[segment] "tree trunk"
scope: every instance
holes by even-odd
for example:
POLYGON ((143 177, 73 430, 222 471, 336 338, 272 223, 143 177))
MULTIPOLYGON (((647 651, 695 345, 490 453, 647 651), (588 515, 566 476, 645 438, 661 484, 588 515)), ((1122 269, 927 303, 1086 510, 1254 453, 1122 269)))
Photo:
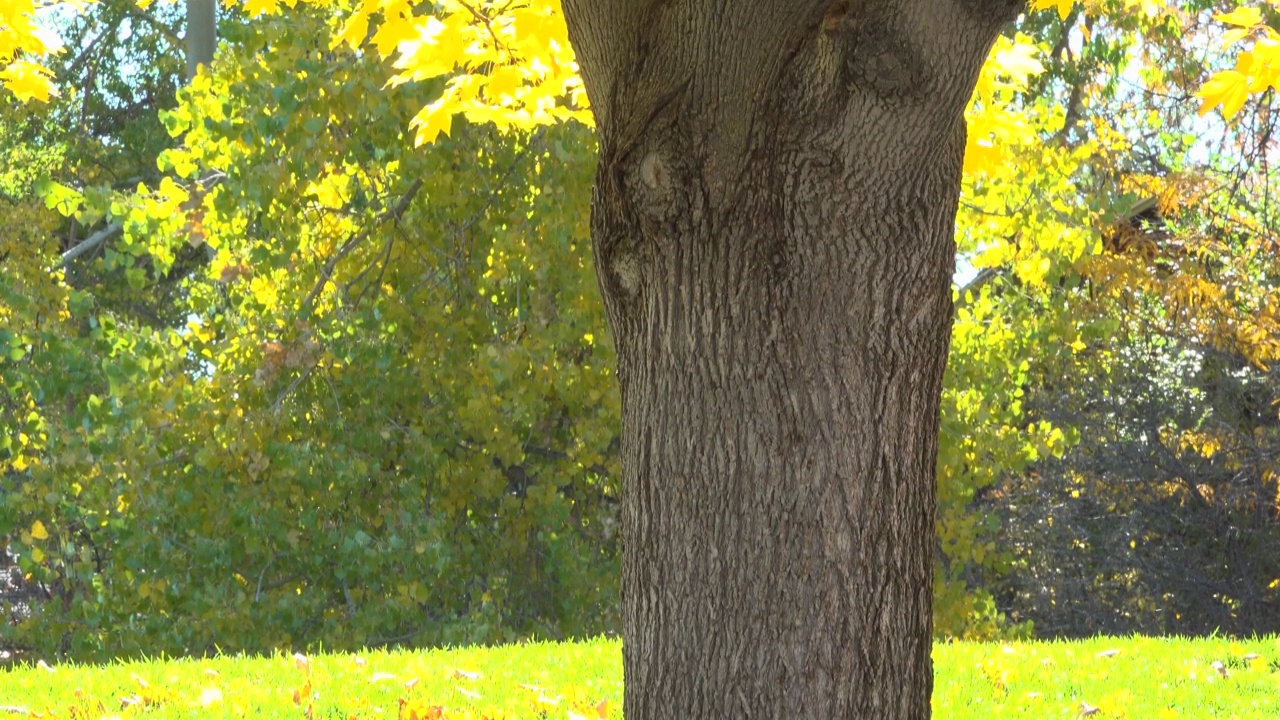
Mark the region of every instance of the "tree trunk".
POLYGON ((216 7, 215 0, 186 0, 186 28, 185 32, 186 50, 187 80, 190 81, 195 75, 200 65, 211 65, 216 47, 216 7))
POLYGON ((986 51, 1021 3, 1004 0, 564 0, 565 14, 598 126, 601 151, 591 222, 597 269, 616 345, 623 406, 623 623, 627 720, 738 718, 927 718, 930 712, 933 521, 939 401, 951 327, 954 226, 964 144, 963 112, 986 51))

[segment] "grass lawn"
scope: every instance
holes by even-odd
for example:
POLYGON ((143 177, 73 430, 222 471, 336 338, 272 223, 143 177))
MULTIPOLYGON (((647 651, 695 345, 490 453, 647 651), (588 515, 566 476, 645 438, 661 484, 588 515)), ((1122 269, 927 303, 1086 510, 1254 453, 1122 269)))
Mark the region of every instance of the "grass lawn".
MULTIPOLYGON (((35 666, 0 672, 0 716, 69 718, 79 720, 116 717, 215 718, 261 717, 394 719, 405 718, 554 718, 562 720, 621 718, 621 643, 602 639, 579 643, 537 644, 415 652, 400 652, 141 662, 104 666, 35 666)), ((1087 641, 1001 644, 957 643, 935 645, 935 717, 940 719, 1015 718, 1280 718, 1280 638, 1235 641, 1224 639, 1100 638, 1087 641)))

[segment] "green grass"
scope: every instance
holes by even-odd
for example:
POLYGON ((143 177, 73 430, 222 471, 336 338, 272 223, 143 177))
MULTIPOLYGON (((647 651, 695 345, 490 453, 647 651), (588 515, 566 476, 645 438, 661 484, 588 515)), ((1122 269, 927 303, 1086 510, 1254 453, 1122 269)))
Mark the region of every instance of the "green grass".
MULTIPOLYGON (((103 717, 228 718, 254 717, 311 718, 493 718, 621 718, 621 644, 606 639, 580 643, 523 645, 416 652, 371 652, 359 654, 139 662, 102 666, 25 667, 0 673, 0 717, 47 717, 92 720, 103 717)), ((992 644, 962 643, 935 645, 935 717, 940 719, 1017 718, 1280 718, 1280 639, 1269 638, 1238 642, 1225 639, 1101 638, 1080 642, 992 644)))

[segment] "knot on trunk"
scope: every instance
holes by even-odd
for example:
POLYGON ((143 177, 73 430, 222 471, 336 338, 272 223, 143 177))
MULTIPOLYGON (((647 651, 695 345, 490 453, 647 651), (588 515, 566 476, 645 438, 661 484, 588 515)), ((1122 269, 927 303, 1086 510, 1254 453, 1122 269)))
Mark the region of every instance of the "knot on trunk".
POLYGON ((912 99, 921 97, 928 81, 927 64, 912 43, 912 34, 896 26, 894 18, 883 9, 877 10, 864 4, 851 7, 847 0, 833 0, 822 19, 820 45, 824 54, 833 53, 840 68, 840 78, 848 89, 866 89, 885 99, 912 99))

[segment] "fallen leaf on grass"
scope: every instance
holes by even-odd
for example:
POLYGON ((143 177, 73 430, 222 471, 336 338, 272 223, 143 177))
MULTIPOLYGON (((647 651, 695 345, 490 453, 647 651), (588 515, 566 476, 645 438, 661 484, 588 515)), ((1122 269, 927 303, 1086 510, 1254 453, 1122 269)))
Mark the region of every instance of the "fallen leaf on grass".
POLYGON ((1118 649, 1110 649, 1097 653, 1096 658, 1106 658, 1113 657, 1119 655, 1121 651, 1118 649))
POLYGON ((442 720, 445 716, 445 707, 437 705, 429 705, 423 701, 418 700, 412 701, 401 698, 398 720, 442 720))
POLYGON ((203 689, 198 700, 195 704, 201 707, 208 707, 213 704, 219 702, 223 699, 222 693, 219 688, 210 686, 203 689))
POLYGON ((474 680, 480 679, 483 675, 479 672, 471 672, 455 668, 452 672, 452 677, 456 679, 463 678, 474 680))
POLYGON ((310 696, 312 692, 312 687, 310 682, 308 679, 301 688, 295 690, 293 696, 293 700, 296 705, 300 706, 304 700, 310 696))
POLYGON ((386 680, 391 680, 397 678, 394 674, 379 672, 375 672, 370 679, 370 683, 377 683, 386 680))

